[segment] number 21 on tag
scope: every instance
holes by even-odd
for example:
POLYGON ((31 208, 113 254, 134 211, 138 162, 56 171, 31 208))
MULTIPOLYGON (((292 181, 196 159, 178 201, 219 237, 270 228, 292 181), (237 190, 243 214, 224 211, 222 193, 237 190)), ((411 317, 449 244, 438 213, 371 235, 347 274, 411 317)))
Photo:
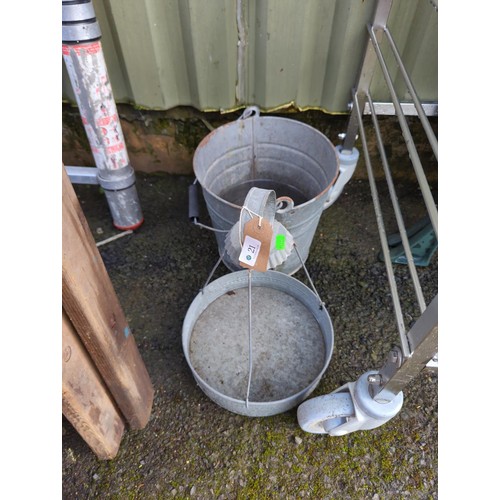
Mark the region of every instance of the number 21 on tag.
POLYGON ((250 236, 246 235, 243 243, 242 250, 239 257, 239 261, 250 266, 254 266, 260 251, 261 246, 261 242, 250 236))

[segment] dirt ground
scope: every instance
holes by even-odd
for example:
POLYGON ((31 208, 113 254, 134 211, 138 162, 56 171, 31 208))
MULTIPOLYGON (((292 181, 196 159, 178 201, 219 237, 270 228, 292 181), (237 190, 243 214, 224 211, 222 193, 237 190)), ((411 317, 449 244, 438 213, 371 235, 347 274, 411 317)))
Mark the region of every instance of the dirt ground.
MULTIPOLYGON (((214 234, 193 225, 187 218, 188 188, 195 178, 191 175, 137 174, 137 186, 146 222, 136 232, 100 247, 100 251, 154 385, 155 395, 150 421, 143 431, 126 431, 116 459, 100 462, 64 417, 62 423, 62 490, 64 498, 134 498, 244 499, 299 498, 332 499, 438 498, 438 374, 426 370, 407 387, 402 411, 384 426, 339 437, 304 433, 298 426, 295 409, 275 416, 252 418, 231 413, 211 401, 196 384, 183 355, 180 335, 186 311, 206 280, 218 257, 214 234)), ((339 200, 322 214, 306 266, 331 317, 336 333, 332 361, 312 396, 326 394, 366 372, 382 366, 391 347, 399 342, 384 263, 379 261, 380 244, 367 178, 355 178, 347 185, 339 200)), ((96 186, 74 186, 96 242, 118 233, 111 221, 104 195, 96 186)), ((417 183, 410 177, 397 179, 396 187, 408 227, 426 213, 417 183)), ((406 325, 411 326, 419 314, 406 265, 397 265, 396 274, 406 325)), ((433 299, 438 287, 436 252, 429 266, 417 268, 427 304, 433 299)), ((378 181, 388 232, 398 227, 390 215, 386 184, 378 181)), ((229 272, 221 265, 213 279, 229 272)), ((293 276, 307 284, 303 270, 293 276)), ((437 182, 432 182, 433 193, 437 200, 437 182)), ((202 220, 210 223, 204 210, 202 220)))

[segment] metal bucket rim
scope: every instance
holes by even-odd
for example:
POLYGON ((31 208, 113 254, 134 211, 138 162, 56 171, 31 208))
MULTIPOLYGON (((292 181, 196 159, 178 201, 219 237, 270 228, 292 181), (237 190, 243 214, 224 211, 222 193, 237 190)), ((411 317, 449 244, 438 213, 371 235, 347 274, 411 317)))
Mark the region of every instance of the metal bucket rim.
MULTIPOLYGON (((209 385, 193 367, 189 353, 189 344, 194 326, 203 312, 216 300, 229 291, 245 287, 247 271, 243 270, 230 273, 219 278, 205 287, 205 291, 216 284, 224 284, 219 293, 215 296, 203 307, 201 290, 191 303, 185 316, 182 332, 182 342, 184 355, 187 363, 195 377, 196 381, 210 392, 219 396, 225 401, 234 403, 241 406, 246 404, 245 400, 226 395, 209 385), (191 311, 202 307, 196 314, 192 328, 187 328, 186 319, 191 311), (241 286, 229 287, 236 283, 241 286)), ((322 333, 325 344, 325 357, 322 369, 310 383, 295 393, 284 398, 271 401, 248 401, 249 407, 267 407, 271 405, 285 405, 296 400, 299 396, 308 394, 314 390, 320 381, 330 364, 334 348, 334 333, 333 324, 326 308, 323 305, 323 315, 326 320, 326 329, 322 326, 314 314, 322 333), (329 350, 326 345, 327 337, 331 338, 331 344, 329 350)), ((294 282, 294 286, 303 291, 312 297, 317 298, 313 291, 303 283, 293 277, 277 271, 270 270, 265 272, 254 272, 252 280, 252 286, 270 286, 274 280, 294 282)), ((306 307, 310 309, 297 295, 290 294, 306 307)), ((206 395, 213 400, 212 396, 206 395)))
MULTIPOLYGON (((324 190, 310 199, 303 203, 293 208, 303 207, 314 202, 315 200, 328 193, 340 175, 340 158, 339 153, 331 141, 322 132, 311 126, 298 120, 283 117, 267 116, 259 116, 247 117, 245 120, 253 119, 254 120, 276 120, 296 123, 307 128, 323 137, 328 147, 331 147, 335 157, 336 163, 336 173, 331 181, 324 190)), ((236 209, 241 210, 242 206, 237 205, 222 198, 218 195, 210 190, 206 186, 196 174, 196 163, 200 150, 207 146, 211 139, 224 129, 236 125, 239 120, 235 120, 216 128, 204 137, 197 147, 193 156, 193 166, 195 175, 197 180, 205 191, 218 200, 236 209)))

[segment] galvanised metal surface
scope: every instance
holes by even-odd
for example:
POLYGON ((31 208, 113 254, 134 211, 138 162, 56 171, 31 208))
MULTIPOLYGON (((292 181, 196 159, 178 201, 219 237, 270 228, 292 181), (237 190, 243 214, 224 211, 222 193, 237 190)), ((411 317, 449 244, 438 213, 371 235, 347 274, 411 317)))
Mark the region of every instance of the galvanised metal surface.
POLYGON ((70 42, 78 42, 95 40, 101 38, 101 33, 98 22, 96 18, 92 2, 89 0, 80 0, 77 4, 72 0, 62 0, 62 40, 70 42))
POLYGON ((183 351, 187 362, 199 386, 208 397, 227 410, 246 416, 270 416, 290 410, 302 402, 313 392, 330 363, 334 344, 334 332, 331 320, 325 308, 319 306, 317 295, 301 282, 285 274, 273 271, 261 272, 252 271, 253 320, 252 345, 253 356, 252 387, 247 401, 245 395, 248 374, 249 352, 247 345, 247 330, 248 312, 244 295, 248 294, 248 271, 238 271, 221 277, 204 288, 196 297, 188 309, 183 323, 182 340, 183 351))
POLYGON ((62 47, 63 57, 74 89, 78 97, 78 106, 96 165, 99 183, 104 189, 115 227, 119 229, 134 229, 142 224, 143 216, 135 185, 135 173, 130 163, 117 110, 108 76, 100 40, 83 43, 63 43, 62 47))
POLYGON ((135 229, 144 222, 135 184, 135 174, 130 162, 111 85, 100 39, 101 33, 91 0, 62 0, 62 35, 63 39, 62 50, 64 63, 71 82, 85 130, 96 165, 98 183, 104 189, 115 227, 119 229, 135 229))
MULTIPOLYGON (((275 190, 277 198, 286 196, 294 199, 295 205, 291 203, 277 210, 276 218, 292 235, 302 257, 305 261, 323 210, 327 204, 329 192, 340 173, 338 153, 332 144, 322 133, 310 126, 295 120, 272 116, 261 117, 257 114, 251 117, 239 119, 218 128, 206 136, 195 151, 193 162, 194 172, 203 190, 203 194, 213 226, 219 230, 229 230, 239 221, 241 209, 248 191, 252 187, 275 190)), ((302 265, 297 255, 293 254, 275 270, 288 274, 294 274, 302 265)), ((216 232, 219 251, 227 268, 235 270, 233 262, 225 255, 225 233, 216 232)))
POLYGON ((86 184, 99 185, 98 175, 98 171, 97 167, 91 167, 69 166, 65 166, 66 172, 68 175, 72 184, 86 184))
MULTIPOLYGON (((330 113, 347 113, 352 89, 356 84, 367 41, 366 24, 372 20, 376 4, 374 0, 196 0, 95 0, 94 5, 101 29, 104 49, 116 102, 128 102, 151 109, 168 109, 180 105, 190 105, 202 110, 232 110, 254 103, 264 110, 272 110, 292 105, 299 109, 321 109, 330 113)), ((438 97, 437 78, 437 13, 430 0, 394 0, 391 10, 388 25, 422 102, 436 102, 438 97)), ((389 96, 382 75, 376 71, 371 88, 373 101, 389 101, 389 96)), ((66 74, 63 69, 63 99, 74 103, 74 96, 66 74)), ((411 101, 401 76, 394 79, 400 100, 411 101)), ((388 56, 389 69, 395 73, 397 63, 388 56)), ((384 54, 389 54, 390 47, 382 45, 384 54)))

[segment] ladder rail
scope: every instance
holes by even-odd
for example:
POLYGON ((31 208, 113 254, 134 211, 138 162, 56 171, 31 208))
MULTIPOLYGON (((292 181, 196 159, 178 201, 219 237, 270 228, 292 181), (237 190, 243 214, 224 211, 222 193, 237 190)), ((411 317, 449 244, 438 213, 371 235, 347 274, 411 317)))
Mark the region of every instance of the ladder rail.
POLYGON ((370 92, 370 86, 376 67, 380 68, 391 97, 392 102, 432 227, 437 239, 438 233, 438 214, 436 205, 403 109, 381 48, 381 42, 385 37, 412 98, 413 103, 437 162, 438 143, 415 88, 388 27, 387 22, 392 5, 392 0, 378 0, 373 21, 367 25, 368 39, 364 58, 356 86, 352 93, 352 108, 343 144, 343 150, 352 151, 359 131, 375 213, 389 284, 400 342, 400 346, 391 351, 386 362, 376 376, 370 376, 371 392, 375 401, 384 403, 392 401, 412 379, 416 377, 438 352, 438 320, 437 293, 427 306, 422 290, 414 262, 407 233, 388 162, 374 104, 370 92), (363 117, 368 111, 371 116, 377 144, 395 215, 421 315, 408 331, 405 325, 385 228, 379 196, 374 176, 363 117))

